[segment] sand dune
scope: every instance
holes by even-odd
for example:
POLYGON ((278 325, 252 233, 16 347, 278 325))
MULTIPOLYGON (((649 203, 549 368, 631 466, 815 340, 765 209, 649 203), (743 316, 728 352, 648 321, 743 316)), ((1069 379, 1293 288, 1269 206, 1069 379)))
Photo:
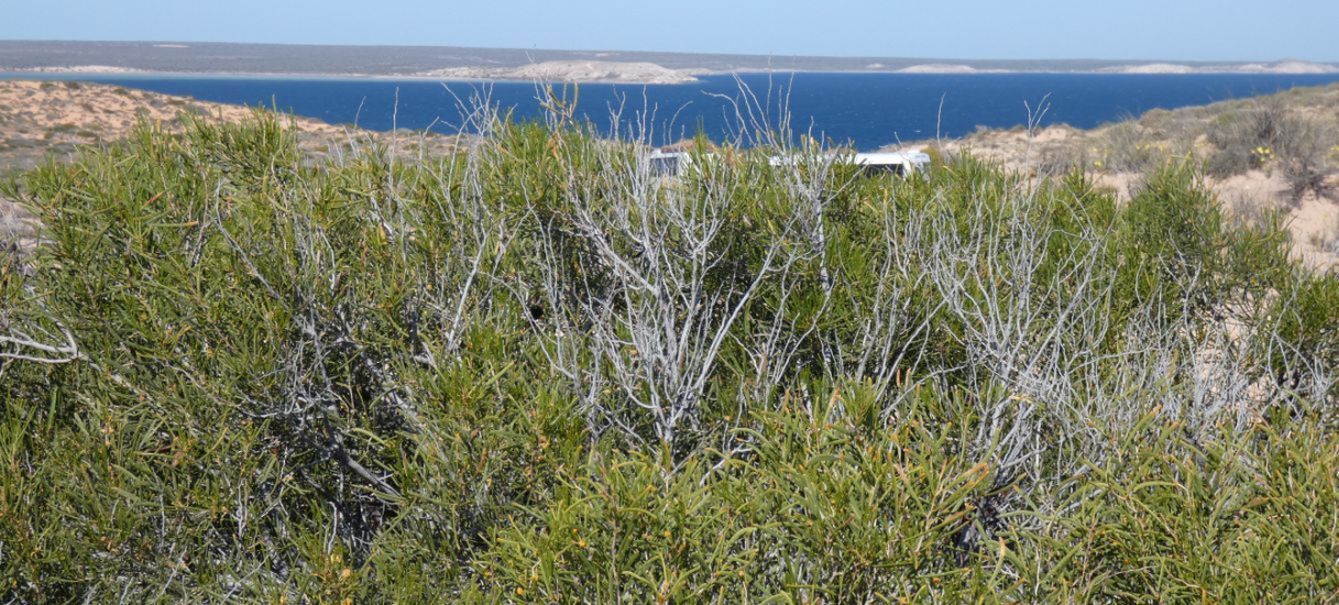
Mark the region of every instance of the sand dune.
POLYGON ((660 84, 672 84, 693 82, 697 80, 689 71, 669 69, 654 63, 641 62, 593 61, 550 61, 514 67, 458 67, 424 71, 414 75, 421 77, 435 77, 450 79, 548 80, 552 81, 660 84))
POLYGON ((1106 73, 1145 74, 1185 74, 1197 72, 1196 68, 1184 65, 1165 63, 1155 63, 1151 64, 1111 67, 1099 71, 1106 73))
POLYGON ((908 67, 896 70, 901 73, 918 73, 941 74, 978 73, 982 70, 967 65, 955 64, 925 64, 908 67))
POLYGON ((1097 70, 1101 73, 1137 74, 1187 74, 1200 73, 1279 74, 1316 74, 1339 73, 1339 69, 1329 65, 1299 61, 1283 61, 1272 63, 1254 63, 1205 66, 1194 66, 1170 63, 1151 63, 1113 66, 1097 70))
POLYGON ((1329 65, 1298 61, 1284 61, 1279 63, 1269 64, 1248 64, 1240 66, 1240 71, 1247 73, 1299 74, 1318 74, 1339 73, 1339 69, 1329 65))
POLYGON ((48 66, 24 68, 10 68, 0 67, 0 72, 7 71, 19 71, 31 73, 51 73, 62 74, 66 73, 77 74, 107 74, 130 73, 145 73, 146 70, 134 68, 99 65, 73 65, 71 66, 48 66))

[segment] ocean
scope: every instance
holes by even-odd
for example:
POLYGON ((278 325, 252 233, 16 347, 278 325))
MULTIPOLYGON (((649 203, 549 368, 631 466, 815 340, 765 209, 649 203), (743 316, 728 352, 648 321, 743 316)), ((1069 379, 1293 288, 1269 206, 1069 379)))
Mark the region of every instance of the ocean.
MULTIPOLYGON (((1009 128, 1027 124, 1030 114, 1043 125, 1066 124, 1085 129, 1159 108, 1168 109, 1271 93, 1299 86, 1313 86, 1339 82, 1339 75, 1258 75, 1254 74, 1136 75, 1045 73, 1007 74, 890 74, 798 73, 705 76, 698 83, 670 85, 588 84, 558 88, 575 102, 575 111, 605 132, 649 127, 656 145, 703 133, 718 141, 736 135, 744 98, 752 98, 754 107, 770 109, 756 117, 774 125, 785 107, 793 131, 868 150, 903 141, 962 136, 982 127, 1009 128), (610 118, 612 110, 622 109, 619 124, 610 118)), ((540 118, 539 89, 531 83, 315 78, 108 75, 76 78, 224 103, 262 105, 337 124, 353 124, 375 130, 406 129, 454 132, 462 121, 458 102, 482 94, 521 121, 540 118)))

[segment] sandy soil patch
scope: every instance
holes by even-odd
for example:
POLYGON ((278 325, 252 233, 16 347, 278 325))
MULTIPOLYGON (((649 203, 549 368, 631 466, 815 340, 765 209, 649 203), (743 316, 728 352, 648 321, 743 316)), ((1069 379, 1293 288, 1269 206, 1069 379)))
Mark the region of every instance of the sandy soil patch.
MULTIPOLYGON (((186 116, 192 115, 223 122, 239 122, 251 116, 255 110, 240 106, 202 102, 191 98, 166 95, 106 85, 71 82, 4 80, 0 82, 0 175, 30 168, 50 157, 64 158, 72 155, 79 146, 113 141, 125 137, 141 120, 159 124, 169 131, 178 131, 184 126, 186 116)), ((314 149, 320 145, 316 140, 333 138, 343 133, 344 129, 314 120, 294 118, 294 124, 307 138, 314 149)))
POLYGON ((35 224, 30 214, 16 203, 0 196, 0 254, 5 254, 12 248, 26 249, 31 246, 34 233, 35 224))

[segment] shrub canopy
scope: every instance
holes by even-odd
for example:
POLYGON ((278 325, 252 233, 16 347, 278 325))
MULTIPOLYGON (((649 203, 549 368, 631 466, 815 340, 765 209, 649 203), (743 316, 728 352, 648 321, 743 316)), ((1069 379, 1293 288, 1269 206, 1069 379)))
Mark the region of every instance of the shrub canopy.
POLYGON ((310 165, 282 122, 262 116, 242 126, 195 125, 181 136, 143 127, 129 140, 24 174, 9 191, 41 216, 44 243, 29 257, 0 258, 0 440, 0 593, 20 602, 129 601, 382 602, 1321 602, 1339 593, 1339 467, 1334 372, 1339 355, 1339 283, 1293 263, 1277 222, 1248 227, 1226 223, 1191 167, 1155 169, 1128 205, 1078 175, 1036 182, 966 158, 911 178, 866 177, 811 142, 785 149, 697 148, 693 170, 669 181, 650 169, 645 144, 598 139, 581 128, 493 123, 465 152, 407 161, 381 147, 310 165), (787 153, 796 161, 772 165, 768 153, 787 153))

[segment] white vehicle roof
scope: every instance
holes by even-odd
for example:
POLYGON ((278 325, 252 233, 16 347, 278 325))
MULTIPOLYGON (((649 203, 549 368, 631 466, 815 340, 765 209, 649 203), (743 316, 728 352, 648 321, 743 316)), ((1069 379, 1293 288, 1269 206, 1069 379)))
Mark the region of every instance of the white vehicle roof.
MULTIPOLYGON (((863 166, 903 166, 917 168, 928 166, 931 160, 930 155, 917 151, 901 152, 857 153, 849 156, 851 163, 863 166)), ((769 160, 770 164, 774 166, 792 165, 801 160, 796 156, 772 156, 769 160)))
POLYGON ((885 165, 923 166, 930 163, 930 156, 922 152, 916 151, 913 152, 856 153, 852 159, 852 163, 860 165, 874 166, 885 165))
MULTIPOLYGON (((916 171, 927 168, 932 160, 928 154, 918 151, 900 152, 858 153, 849 156, 851 163, 859 166, 880 167, 900 167, 907 171, 916 171)), ((646 157, 653 162, 670 162, 674 165, 691 165, 694 161, 688 152, 654 150, 646 157)), ((771 166, 789 166, 800 162, 799 156, 772 156, 768 158, 771 166)), ((707 158, 714 157, 714 154, 705 154, 707 158)))

